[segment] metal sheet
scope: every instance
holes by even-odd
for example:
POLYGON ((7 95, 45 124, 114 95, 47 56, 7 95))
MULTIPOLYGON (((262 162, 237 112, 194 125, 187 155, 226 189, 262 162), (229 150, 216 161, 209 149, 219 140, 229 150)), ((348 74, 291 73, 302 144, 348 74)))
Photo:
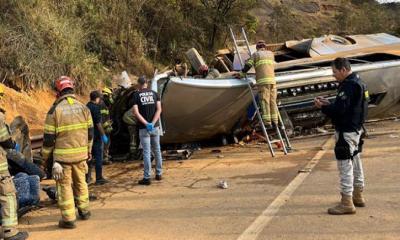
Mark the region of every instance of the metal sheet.
MULTIPOLYGON (((235 124, 245 112, 246 108, 252 101, 245 82, 237 79, 195 79, 193 78, 183 79, 175 77, 170 79, 168 83, 162 82, 165 88, 162 92, 163 112, 162 124, 164 128, 165 134, 162 138, 162 143, 177 143, 198 141, 210 138, 220 134, 229 134, 235 124)), ((387 94, 377 107, 370 109, 370 118, 387 115, 393 108, 399 105, 400 95, 400 61, 388 61, 384 62, 354 65, 353 70, 360 74, 361 78, 367 83, 371 95, 382 92, 387 92, 387 94)), ((290 87, 316 83, 320 80, 325 82, 333 80, 331 68, 324 68, 316 71, 286 74, 277 77, 278 88, 287 87, 290 82, 290 87)), ((156 80, 153 84, 153 89, 161 87, 155 84, 156 80)), ((292 105, 297 103, 293 101, 292 105)), ((303 100, 308 98, 305 96, 303 100)))
MULTIPOLYGON (((378 33, 380 34, 377 34, 365 35, 370 38, 374 41, 380 42, 379 43, 384 45, 391 44, 400 44, 400 38, 390 35, 386 33, 378 33)), ((361 36, 363 35, 358 35, 361 36)))
POLYGON ((170 80, 166 87, 162 98, 163 110, 163 123, 165 133, 161 140, 164 143, 178 143, 198 141, 211 138, 217 135, 229 133, 238 120, 245 112, 251 101, 249 91, 246 85, 243 81, 235 80, 224 81, 219 80, 211 81, 198 80, 198 84, 195 83, 196 79, 179 80, 175 78, 170 80))

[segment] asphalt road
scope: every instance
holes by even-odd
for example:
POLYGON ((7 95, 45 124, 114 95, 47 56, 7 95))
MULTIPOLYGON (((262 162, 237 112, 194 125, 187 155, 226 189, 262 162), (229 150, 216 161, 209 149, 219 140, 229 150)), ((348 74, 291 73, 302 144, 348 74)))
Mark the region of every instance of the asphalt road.
POLYGON ((365 191, 368 207, 357 210, 357 214, 349 216, 329 216, 325 211, 339 200, 338 175, 329 140, 332 136, 314 137, 293 141, 296 151, 287 156, 280 152, 276 158, 271 158, 265 145, 256 145, 234 146, 219 148, 221 153, 211 153, 211 149, 204 149, 196 153, 191 160, 177 161, 166 161, 164 178, 163 182, 155 182, 150 186, 140 186, 136 184, 142 173, 140 163, 118 163, 106 167, 106 175, 112 182, 106 186, 90 188, 101 198, 91 204, 93 217, 88 221, 77 221, 77 230, 61 230, 57 227, 59 212, 55 205, 43 198, 46 207, 26 215, 20 220, 21 228, 29 231, 32 239, 220 239, 306 239, 400 239, 400 172, 399 167, 400 151, 400 123, 392 121, 368 125, 373 135, 367 141, 363 158, 367 184, 365 191), (216 185, 221 180, 227 180, 229 189, 219 189, 216 185), (309 167, 315 165, 311 172, 309 167))

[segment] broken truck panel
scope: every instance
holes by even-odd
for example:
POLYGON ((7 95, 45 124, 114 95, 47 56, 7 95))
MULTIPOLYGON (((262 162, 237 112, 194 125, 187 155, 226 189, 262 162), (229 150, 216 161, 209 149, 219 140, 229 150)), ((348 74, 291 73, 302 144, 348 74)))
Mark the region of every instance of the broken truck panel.
POLYGON ((178 143, 199 141, 213 137, 217 135, 230 133, 235 125, 246 110, 251 101, 251 96, 245 82, 237 79, 227 79, 213 80, 172 77, 164 87, 161 93, 163 107, 162 124, 165 134, 162 138, 162 143, 178 143))
MULTIPOLYGON (((281 44, 270 44, 268 48, 274 52, 277 61, 276 76, 278 91, 278 102, 280 110, 288 116, 293 126, 310 127, 315 127, 326 122, 325 118, 313 105, 314 97, 322 95, 332 99, 335 97, 338 84, 333 77, 330 67, 331 61, 337 57, 348 57, 352 64, 353 70, 359 74, 368 87, 371 99, 369 117, 373 118, 387 116, 399 110, 400 92, 400 39, 385 33, 378 34, 348 36, 344 37, 329 35, 324 37, 298 41, 291 41, 281 44)), ((160 93, 163 104, 162 122, 165 134, 162 138, 162 143, 181 143, 198 141, 208 139, 221 134, 230 134, 236 124, 245 113, 245 109, 252 101, 244 80, 234 79, 230 74, 224 74, 228 66, 230 72, 241 69, 232 51, 223 50, 218 53, 216 62, 221 66, 222 77, 213 79, 169 77, 165 74, 157 75, 153 81, 152 88, 160 93)), ((242 54, 244 59, 248 59, 248 54, 243 50, 242 54)), ((250 71, 249 77, 254 82, 254 75, 250 71)))

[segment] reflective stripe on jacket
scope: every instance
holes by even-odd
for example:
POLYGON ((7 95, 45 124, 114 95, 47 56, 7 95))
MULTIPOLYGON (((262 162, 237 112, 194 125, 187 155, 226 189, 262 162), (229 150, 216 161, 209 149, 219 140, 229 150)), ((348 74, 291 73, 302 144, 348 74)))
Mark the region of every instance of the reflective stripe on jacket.
POLYGON ((256 72, 256 80, 257 84, 261 85, 270 84, 276 84, 275 77, 275 71, 274 73, 275 63, 274 56, 273 52, 269 51, 258 51, 254 53, 253 54, 250 59, 245 63, 251 67, 254 67, 256 72))
POLYGON ((100 111, 102 118, 102 123, 104 123, 110 120, 111 119, 110 116, 110 111, 108 107, 107 106, 103 100, 100 104, 100 111))
MULTIPOLYGON (((5 116, 3 112, 0 112, 0 142, 4 142, 10 139, 11 138, 7 127, 5 121, 5 116)), ((0 145, 0 174, 8 173, 8 164, 6 156, 6 151, 0 145)))
POLYGON ((44 139, 42 151, 43 158, 46 162, 52 154, 54 161, 65 163, 74 163, 89 159, 87 153, 91 151, 93 139, 93 123, 90 111, 85 105, 80 102, 70 93, 59 98, 53 105, 49 111, 46 118, 44 130, 44 139))

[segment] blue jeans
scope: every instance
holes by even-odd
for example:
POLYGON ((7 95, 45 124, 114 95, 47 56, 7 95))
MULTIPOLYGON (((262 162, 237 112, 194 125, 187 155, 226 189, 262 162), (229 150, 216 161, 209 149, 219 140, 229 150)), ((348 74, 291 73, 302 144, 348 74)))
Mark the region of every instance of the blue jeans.
POLYGON ((159 129, 157 126, 152 132, 148 132, 147 129, 140 129, 139 132, 140 143, 141 143, 143 149, 144 171, 144 178, 148 180, 151 176, 151 150, 152 150, 156 160, 156 175, 162 175, 162 158, 160 144, 160 140, 159 129))
POLYGON ((101 139, 94 139, 92 149, 92 156, 95 162, 96 178, 96 180, 102 179, 103 178, 102 174, 103 158, 103 143, 101 139))

